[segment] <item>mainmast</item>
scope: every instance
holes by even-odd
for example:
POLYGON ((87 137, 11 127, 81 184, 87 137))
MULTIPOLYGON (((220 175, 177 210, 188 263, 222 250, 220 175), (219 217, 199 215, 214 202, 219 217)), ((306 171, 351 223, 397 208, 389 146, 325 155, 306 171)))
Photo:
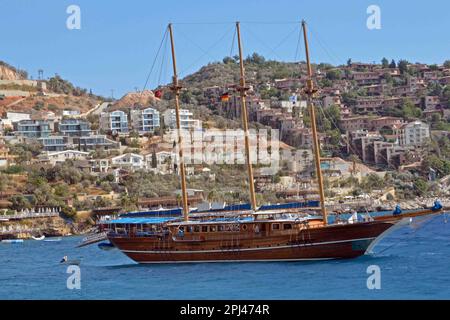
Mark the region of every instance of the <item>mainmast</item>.
POLYGON ((185 171, 182 144, 182 137, 180 115, 179 96, 181 87, 178 82, 175 51, 174 45, 174 41, 172 28, 172 24, 170 22, 168 26, 170 35, 171 47, 172 58, 173 66, 173 83, 170 89, 174 92, 175 98, 175 103, 176 121, 178 137, 179 160, 179 164, 181 179, 182 202, 183 214, 184 220, 187 221, 188 219, 189 210, 187 197, 185 171))
POLYGON ((321 169, 320 158, 320 146, 317 133, 317 127, 315 113, 315 109, 313 105, 312 97, 317 90, 314 87, 312 76, 312 70, 310 62, 309 54, 309 50, 306 29, 306 23, 303 19, 302 26, 304 38, 306 56, 306 60, 308 73, 308 78, 306 82, 306 89, 305 91, 308 96, 307 100, 311 121, 311 126, 313 138, 313 144, 315 157, 315 161, 316 171, 319 188, 320 200, 321 208, 321 212, 323 216, 323 222, 327 225, 327 214, 325 206, 325 198, 323 182, 323 178, 321 169))
POLYGON ((246 87, 244 70, 242 50, 241 40, 240 33, 240 23, 236 21, 236 26, 238 41, 239 52, 240 72, 240 86, 236 89, 240 92, 241 112, 243 125, 245 144, 245 149, 246 161, 248 173, 250 196, 252 210, 256 212, 257 206, 255 193, 254 180, 252 166, 250 157, 249 138, 248 121, 247 117, 246 98, 246 91, 250 88, 246 87))

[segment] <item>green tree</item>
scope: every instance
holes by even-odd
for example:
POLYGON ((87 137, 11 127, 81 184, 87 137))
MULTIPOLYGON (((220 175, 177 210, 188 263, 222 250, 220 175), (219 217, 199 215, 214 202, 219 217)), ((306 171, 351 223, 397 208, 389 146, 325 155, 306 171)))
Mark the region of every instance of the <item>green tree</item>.
POLYGON ((330 80, 338 80, 342 78, 342 71, 338 69, 333 69, 326 72, 326 78, 330 80))
POLYGON ((400 60, 398 63, 398 67, 401 74, 403 74, 407 73, 408 69, 408 63, 409 65, 408 61, 404 60, 400 60))
POLYGON ((388 58, 387 60, 384 56, 381 61, 382 66, 383 68, 387 68, 389 67, 389 63, 388 58))
POLYGON ((153 150, 151 160, 151 167, 153 168, 157 168, 157 159, 156 152, 157 151, 153 150))
POLYGON ((389 63, 389 68, 394 69, 392 68, 396 68, 396 63, 394 59, 392 59, 390 65, 389 63))

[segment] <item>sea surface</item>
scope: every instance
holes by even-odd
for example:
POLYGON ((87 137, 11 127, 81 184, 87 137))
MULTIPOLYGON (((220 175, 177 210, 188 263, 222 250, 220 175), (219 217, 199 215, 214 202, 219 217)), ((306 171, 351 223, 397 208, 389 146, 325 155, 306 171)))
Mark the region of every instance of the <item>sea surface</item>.
POLYGON ((0 299, 450 299, 450 221, 446 223, 446 216, 441 215, 428 220, 398 229, 381 241, 375 249, 374 254, 348 260, 334 260, 317 262, 221 263, 154 265, 138 265, 117 250, 103 251, 95 245, 82 248, 74 248, 81 241, 81 237, 67 237, 58 242, 27 240, 20 244, 10 244, 0 243, 0 299), (68 266, 58 263, 65 254, 71 259, 81 259, 80 270, 80 289, 67 289, 67 278, 72 275, 67 272, 68 266), (370 275, 367 270, 373 264, 380 268, 380 289, 368 289, 367 280, 370 275))

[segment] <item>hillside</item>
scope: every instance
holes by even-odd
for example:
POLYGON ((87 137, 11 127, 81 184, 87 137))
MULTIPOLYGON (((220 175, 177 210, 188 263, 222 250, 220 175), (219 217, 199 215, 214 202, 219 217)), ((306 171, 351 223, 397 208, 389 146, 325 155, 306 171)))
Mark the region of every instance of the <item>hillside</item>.
POLYGON ((81 113, 84 113, 96 106, 96 105, 102 101, 94 97, 84 96, 79 97, 70 95, 48 96, 38 96, 35 95, 24 98, 7 98, 3 100, 0 100, 0 115, 7 111, 22 112, 47 111, 53 112, 57 115, 62 114, 62 110, 77 110, 81 113))
POLYGON ((146 107, 149 105, 154 103, 159 100, 155 96, 153 92, 149 90, 145 90, 141 92, 130 92, 126 94, 121 98, 119 100, 115 101, 111 109, 112 110, 127 108, 131 106, 137 106, 146 107))
MULTIPOLYGON (((246 78, 247 82, 253 85, 288 77, 299 77, 303 65, 297 63, 283 62, 268 60, 255 53, 244 59, 246 78)), ((224 86, 222 85, 237 84, 239 81, 239 66, 237 58, 225 57, 222 62, 211 63, 192 74, 187 76, 182 80, 185 87, 194 88, 202 88, 215 85, 224 86)))
POLYGON ((14 67, 10 65, 5 62, 0 60, 0 80, 22 80, 27 78, 27 74, 26 72, 22 70, 18 70, 14 67))
POLYGON ((32 113, 42 111, 49 111, 53 112, 57 115, 61 115, 63 110, 67 109, 80 111, 80 113, 84 113, 106 99, 102 97, 94 95, 85 89, 74 86, 71 82, 63 79, 57 75, 46 80, 27 80, 27 71, 19 70, 0 60, 0 115, 8 111, 23 112, 28 112, 32 113))

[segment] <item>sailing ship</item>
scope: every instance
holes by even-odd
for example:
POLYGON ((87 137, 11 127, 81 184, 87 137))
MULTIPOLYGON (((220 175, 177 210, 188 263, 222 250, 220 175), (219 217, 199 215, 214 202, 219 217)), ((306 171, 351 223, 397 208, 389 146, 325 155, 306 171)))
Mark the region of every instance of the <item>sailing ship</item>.
POLYGON ((351 219, 330 221, 325 203, 325 195, 321 167, 320 151, 313 98, 317 90, 314 86, 312 69, 310 62, 306 22, 302 21, 308 77, 305 90, 311 123, 315 168, 320 198, 319 202, 304 203, 299 206, 279 205, 257 207, 256 198, 249 147, 249 134, 246 103, 246 85, 241 41, 240 24, 236 22, 236 28, 239 52, 240 82, 236 89, 240 95, 242 122, 244 134, 245 154, 251 207, 240 210, 216 212, 194 213, 189 211, 187 197, 181 133, 179 97, 181 87, 178 80, 172 24, 167 25, 170 36, 173 71, 173 82, 171 88, 174 94, 176 121, 178 137, 179 166, 182 196, 182 217, 167 216, 163 217, 138 217, 128 216, 102 223, 99 228, 106 236, 110 243, 136 262, 141 263, 229 262, 254 261, 286 261, 354 258, 369 252, 388 233, 403 225, 410 223, 412 218, 444 213, 442 206, 438 201, 432 208, 402 212, 399 207, 390 214, 378 216, 367 214, 353 214, 351 219), (310 209, 316 206, 320 214, 313 214, 310 209))

